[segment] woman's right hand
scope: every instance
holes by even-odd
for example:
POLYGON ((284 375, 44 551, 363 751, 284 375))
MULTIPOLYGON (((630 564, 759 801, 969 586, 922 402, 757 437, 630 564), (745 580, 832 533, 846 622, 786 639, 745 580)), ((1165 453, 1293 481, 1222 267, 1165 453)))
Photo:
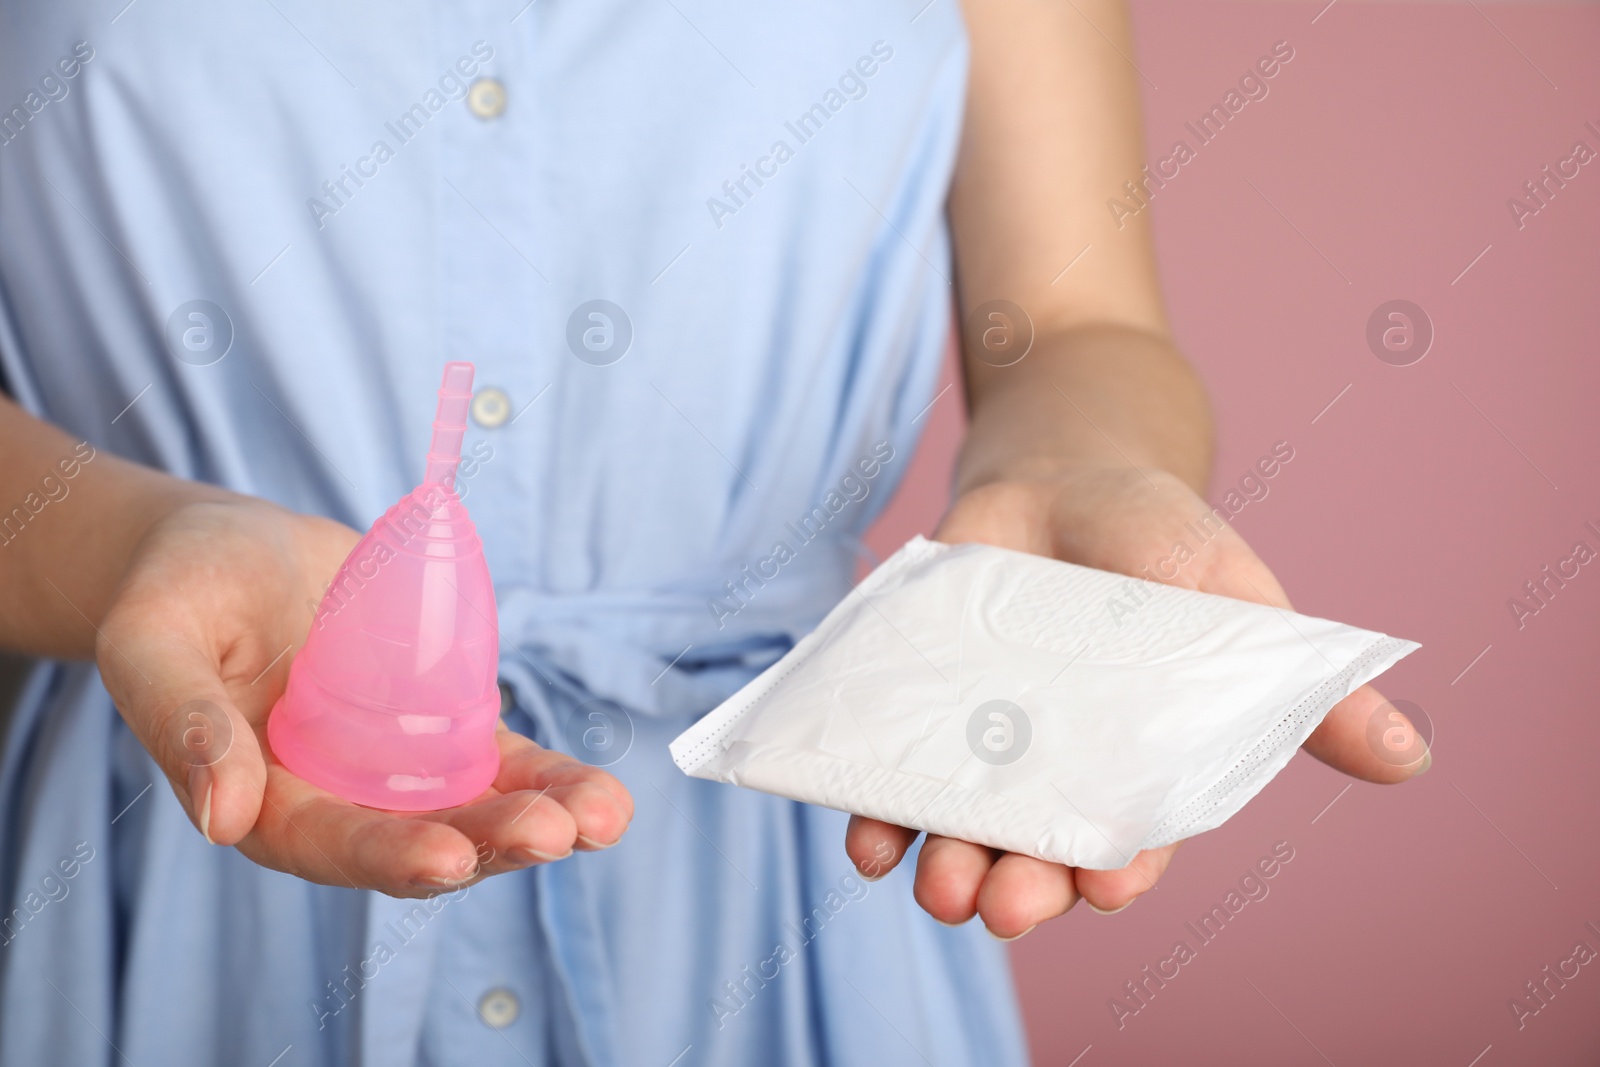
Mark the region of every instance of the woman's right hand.
POLYGON ((233 845, 257 863, 320 883, 378 890, 394 896, 425 896, 462 886, 484 877, 616 843, 633 815, 632 798, 614 777, 498 726, 501 768, 491 788, 470 803, 438 812, 396 813, 360 807, 299 779, 273 758, 267 743, 267 716, 286 684, 292 651, 304 642, 324 588, 360 536, 342 523, 298 514, 259 500, 241 497, 182 504, 155 522, 138 542, 100 629, 95 653, 104 683, 124 719, 156 761, 200 832, 214 844, 233 845))

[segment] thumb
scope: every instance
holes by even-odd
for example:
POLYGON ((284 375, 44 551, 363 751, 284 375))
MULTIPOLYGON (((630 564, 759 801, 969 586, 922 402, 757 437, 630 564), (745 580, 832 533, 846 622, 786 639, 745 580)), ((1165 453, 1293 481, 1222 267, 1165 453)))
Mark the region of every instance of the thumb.
MULTIPOLYGON (((1423 774, 1432 764, 1428 743, 1410 720, 1370 685, 1361 685, 1335 705, 1302 746, 1306 752, 1334 769, 1368 782, 1392 785, 1423 774)), ((1265 603, 1286 610, 1293 610, 1286 594, 1271 572, 1252 555, 1252 563, 1225 568, 1208 586, 1209 591, 1265 603)))
POLYGON ((1370 685, 1363 685, 1335 705, 1303 746, 1306 751, 1329 766, 1359 779, 1380 784, 1394 784, 1420 775, 1431 767, 1432 759, 1427 741, 1405 715, 1370 685))
POLYGON ((247 835, 256 823, 264 794, 267 767, 253 728, 228 693, 213 656, 185 636, 170 631, 121 640, 119 649, 103 636, 97 657, 106 687, 123 718, 160 767, 198 829, 212 844, 233 845, 247 835))

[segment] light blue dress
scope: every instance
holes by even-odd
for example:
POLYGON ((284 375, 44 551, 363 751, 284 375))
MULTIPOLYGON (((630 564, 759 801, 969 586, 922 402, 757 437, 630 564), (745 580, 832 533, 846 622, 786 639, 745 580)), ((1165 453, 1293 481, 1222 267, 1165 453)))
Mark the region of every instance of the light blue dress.
POLYGON ((365 528, 418 480, 442 363, 467 358, 479 368, 463 483, 498 586, 508 722, 542 742, 610 766, 637 799, 636 820, 620 847, 487 882, 429 905, 304 883, 202 842, 86 664, 40 664, 15 711, 0 768, 0 1063, 232 1065, 434 1064, 755 1065, 1018 1064, 1026 1059, 1003 949, 976 924, 947 930, 914 906, 908 865, 878 884, 859 882, 842 849, 844 816, 682 776, 666 755, 669 739, 768 664, 847 592, 857 540, 904 474, 948 334, 951 263, 943 210, 965 101, 966 37, 953 0, 746 6, 708 0, 319 3, 314 0, 3 0, 0 15, 0 374, 18 402, 102 450, 365 528))

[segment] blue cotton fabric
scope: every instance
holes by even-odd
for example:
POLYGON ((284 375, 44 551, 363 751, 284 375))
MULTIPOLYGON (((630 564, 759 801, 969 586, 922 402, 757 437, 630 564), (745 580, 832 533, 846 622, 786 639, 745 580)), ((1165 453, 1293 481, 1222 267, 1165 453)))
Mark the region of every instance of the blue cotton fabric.
POLYGON ((622 844, 422 903, 304 882, 204 844, 86 663, 39 663, 14 709, 0 767, 0 1063, 204 1065, 452 1064, 745 1065, 1021 1064, 1025 1057, 1004 951, 979 926, 941 928, 912 902, 909 865, 878 884, 859 881, 843 851, 844 815, 682 776, 667 757, 668 741, 779 655, 849 591, 859 537, 904 475, 947 339, 951 267, 944 208, 964 103, 967 41, 954 3, 736 5, 713 0, 382 3, 0 0, 0 377, 12 397, 97 449, 365 528, 419 479, 442 364, 466 358, 510 408, 470 426, 461 481, 498 587, 508 722, 539 741, 606 765, 633 791, 638 813, 622 844), (504 87, 502 113, 475 113, 468 90, 487 77, 504 87), (487 1026, 479 1007, 491 993, 515 1007, 487 1026))

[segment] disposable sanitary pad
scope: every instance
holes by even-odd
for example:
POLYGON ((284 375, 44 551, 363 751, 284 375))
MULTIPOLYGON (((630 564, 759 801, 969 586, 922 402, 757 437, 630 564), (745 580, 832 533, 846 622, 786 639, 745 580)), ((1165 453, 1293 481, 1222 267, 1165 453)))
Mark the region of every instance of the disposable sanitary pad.
POLYGON ((986 545, 943 545, 918 537, 873 572, 784 657, 672 742, 671 755, 684 772, 1078 867, 1115 870, 1141 850, 1168 844, 1221 825, 1267 784, 1337 701, 1420 646, 1416 643, 1263 605, 1167 586, 986 545))

